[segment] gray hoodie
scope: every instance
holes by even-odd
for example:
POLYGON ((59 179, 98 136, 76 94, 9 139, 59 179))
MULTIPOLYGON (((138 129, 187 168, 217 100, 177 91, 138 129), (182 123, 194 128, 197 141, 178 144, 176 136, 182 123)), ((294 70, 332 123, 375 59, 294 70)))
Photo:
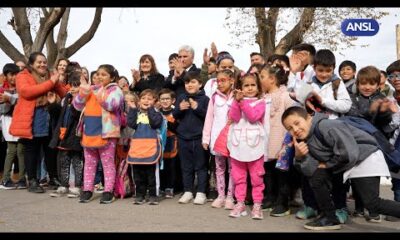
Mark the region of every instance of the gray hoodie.
POLYGON ((349 125, 339 120, 332 120, 328 119, 327 115, 316 113, 313 117, 309 135, 305 141, 308 145, 309 153, 301 159, 296 159, 295 166, 298 167, 305 176, 311 177, 318 167, 319 162, 325 162, 328 169, 332 169, 334 173, 346 171, 365 159, 374 152, 378 150, 376 141, 374 137, 364 131, 349 125), (324 143, 319 140, 314 132, 317 125, 324 140, 324 143))

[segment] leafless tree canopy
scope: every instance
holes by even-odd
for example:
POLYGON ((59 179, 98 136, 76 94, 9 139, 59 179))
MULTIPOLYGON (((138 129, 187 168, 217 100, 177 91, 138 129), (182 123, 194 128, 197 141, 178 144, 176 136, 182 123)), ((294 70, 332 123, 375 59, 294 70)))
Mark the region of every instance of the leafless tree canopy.
POLYGON ((21 41, 23 52, 20 52, 15 44, 9 41, 0 29, 0 48, 14 61, 22 59, 27 59, 32 52, 37 51, 43 51, 45 46, 47 51, 48 61, 49 66, 53 66, 59 58, 69 58, 92 39, 101 21, 102 8, 96 8, 95 14, 93 18, 92 23, 88 30, 84 33, 73 43, 66 48, 66 42, 68 35, 68 24, 71 8, 12 8, 12 16, 8 23, 18 36, 21 41), (60 24, 56 40, 55 37, 55 27, 60 24))
POLYGON ((341 50, 354 46, 355 37, 348 37, 341 33, 341 22, 347 18, 369 18, 380 19, 390 13, 374 8, 231 8, 227 10, 225 26, 235 38, 231 43, 231 45, 238 47, 245 43, 258 44, 261 52, 267 55, 275 54, 286 54, 295 45, 302 42, 306 42, 330 49, 334 51, 341 50))

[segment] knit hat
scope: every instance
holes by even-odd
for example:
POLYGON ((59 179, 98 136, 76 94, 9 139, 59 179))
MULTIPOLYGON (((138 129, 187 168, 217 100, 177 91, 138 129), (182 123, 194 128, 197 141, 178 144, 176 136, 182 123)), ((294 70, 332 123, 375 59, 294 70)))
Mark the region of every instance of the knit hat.
POLYGON ((234 63, 234 60, 232 56, 231 56, 229 52, 223 51, 224 52, 220 52, 217 57, 216 62, 217 65, 219 65, 221 61, 225 59, 229 59, 233 61, 234 63))

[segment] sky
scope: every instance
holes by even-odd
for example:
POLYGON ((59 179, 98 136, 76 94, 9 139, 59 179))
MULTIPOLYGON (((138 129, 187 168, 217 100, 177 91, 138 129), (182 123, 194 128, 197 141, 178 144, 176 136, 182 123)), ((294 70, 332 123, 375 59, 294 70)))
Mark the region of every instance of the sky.
MULTIPOLYGON (((226 17, 226 8, 104 8, 101 23, 93 39, 69 59, 73 61, 78 61, 82 66, 86 66, 90 71, 96 70, 100 64, 111 64, 119 71, 120 75, 125 75, 131 80, 131 73, 130 69, 139 67, 139 58, 144 54, 150 54, 154 57, 159 72, 168 75, 168 57, 172 52, 177 52, 181 45, 191 45, 195 51, 195 58, 194 62, 199 68, 201 65, 204 48, 210 49, 211 42, 215 42, 219 51, 229 51, 235 60, 235 64, 241 69, 247 70, 250 64, 250 53, 259 51, 258 45, 244 44, 239 48, 228 46, 233 37, 223 25, 226 17)), ((370 37, 361 37, 356 41, 357 46, 342 52, 343 56, 335 51, 337 66, 344 60, 348 59, 354 61, 359 69, 364 66, 373 65, 381 69, 385 69, 392 62, 396 60, 396 39, 395 26, 400 23, 400 8, 389 8, 390 15, 378 21, 380 25, 380 29, 377 35, 370 37), (370 45, 365 48, 359 47, 366 44, 370 45)), ((74 42, 83 33, 89 28, 94 14, 94 8, 72 8, 68 32, 67 46, 74 42)), ((4 35, 13 43, 17 44, 17 49, 22 50, 20 41, 16 34, 6 22, 9 18, 4 12, 0 21, 0 28, 4 35)), ((0 64, 3 65, 12 60, 0 49, 0 64)))

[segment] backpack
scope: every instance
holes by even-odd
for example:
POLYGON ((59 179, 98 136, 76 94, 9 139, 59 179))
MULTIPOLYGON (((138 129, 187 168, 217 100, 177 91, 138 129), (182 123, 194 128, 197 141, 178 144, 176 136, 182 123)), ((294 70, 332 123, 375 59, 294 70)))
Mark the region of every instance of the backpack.
POLYGON ((133 195, 135 191, 135 187, 133 183, 133 181, 130 177, 127 171, 129 164, 128 165, 126 159, 122 159, 119 163, 117 170, 115 181, 114 190, 114 195, 115 197, 119 197, 122 199, 126 197, 129 197, 133 195))
MULTIPOLYGON (((387 139, 380 130, 378 130, 375 126, 365 119, 363 118, 351 116, 344 116, 336 119, 339 120, 347 124, 357 128, 366 132, 373 136, 377 142, 377 147, 382 151, 389 169, 392 172, 397 173, 400 169, 400 153, 399 148, 396 149, 387 139)), ((318 140, 324 144, 327 145, 320 131, 317 122, 317 126, 315 128, 314 133, 318 140)))
MULTIPOLYGON (((177 145, 177 138, 176 134, 172 133, 172 132, 167 130, 166 136, 165 147, 163 154, 163 159, 172 159, 176 156, 178 152, 177 145)), ((163 116, 166 118, 168 124, 168 119, 172 122, 176 120, 174 119, 173 119, 172 115, 163 116)))

